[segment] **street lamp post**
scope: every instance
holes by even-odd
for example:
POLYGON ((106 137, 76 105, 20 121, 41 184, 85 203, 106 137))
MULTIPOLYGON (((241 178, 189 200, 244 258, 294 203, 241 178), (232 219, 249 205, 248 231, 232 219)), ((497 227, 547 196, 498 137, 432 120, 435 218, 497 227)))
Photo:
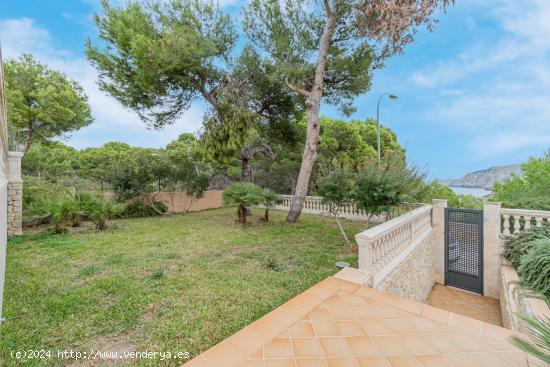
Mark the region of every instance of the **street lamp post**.
POLYGON ((398 97, 392 94, 386 93, 382 93, 384 94, 381 94, 378 100, 377 107, 377 115, 376 119, 377 123, 377 158, 379 163, 381 160, 381 151, 380 132, 379 111, 381 101, 384 96, 388 96, 389 98, 393 100, 398 99, 398 97))

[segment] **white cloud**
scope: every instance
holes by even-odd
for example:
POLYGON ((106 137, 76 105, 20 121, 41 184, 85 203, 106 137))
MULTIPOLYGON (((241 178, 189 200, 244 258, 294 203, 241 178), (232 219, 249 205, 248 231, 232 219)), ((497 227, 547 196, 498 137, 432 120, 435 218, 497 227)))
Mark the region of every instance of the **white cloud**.
POLYGON ((198 107, 192 108, 174 124, 161 131, 148 130, 136 114, 124 108, 118 101, 102 92, 96 84, 98 77, 97 71, 91 66, 83 56, 76 56, 69 51, 56 48, 53 44, 50 34, 47 30, 36 25, 33 19, 27 18, 0 20, 0 38, 4 58, 15 58, 24 53, 31 53, 41 62, 46 64, 52 68, 59 70, 80 83, 89 97, 89 101, 95 121, 92 125, 74 134, 68 142, 72 145, 80 148, 90 145, 97 146, 112 140, 120 140, 138 145, 159 147, 174 139, 183 132, 195 132, 199 130, 202 124, 202 108, 198 107))
POLYGON ((466 132, 471 136, 470 150, 484 157, 493 157, 514 152, 523 149, 532 149, 534 153, 542 147, 550 145, 550 59, 550 0, 528 0, 520 2, 513 0, 483 2, 484 8, 479 9, 479 4, 474 5, 477 11, 485 11, 492 17, 498 32, 496 40, 480 31, 477 44, 467 47, 450 59, 437 61, 412 74, 411 79, 417 86, 428 89, 439 94, 440 98, 434 107, 425 116, 459 131, 466 132), (455 95, 447 91, 461 90, 455 95))

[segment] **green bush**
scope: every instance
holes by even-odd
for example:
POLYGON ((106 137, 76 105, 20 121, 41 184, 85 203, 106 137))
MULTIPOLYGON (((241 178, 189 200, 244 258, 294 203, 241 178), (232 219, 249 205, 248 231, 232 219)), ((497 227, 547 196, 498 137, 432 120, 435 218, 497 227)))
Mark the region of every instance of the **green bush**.
POLYGON ((42 201, 38 207, 37 211, 42 215, 46 215, 54 225, 53 233, 58 234, 66 232, 67 226, 71 224, 81 216, 80 208, 76 200, 72 197, 68 195, 63 197, 50 199, 42 201))
POLYGON ((522 231, 507 238, 504 244, 504 257, 510 262, 513 267, 517 269, 520 264, 521 258, 530 252, 536 244, 536 240, 550 239, 550 224, 545 223, 540 227, 533 227, 528 230, 522 231))
POLYGON ((242 182, 238 182, 232 184, 225 189, 223 193, 223 200, 225 205, 238 205, 237 216, 237 221, 243 225, 243 228, 246 225, 247 207, 259 204, 264 198, 263 190, 258 186, 252 183, 242 182))
POLYGON ((547 316, 537 317, 533 317, 525 315, 519 315, 519 316, 526 326, 528 338, 523 338, 525 337, 515 335, 510 337, 510 341, 518 348, 544 362, 545 364, 550 365, 550 318, 547 316))
POLYGON ((151 217, 160 215, 159 211, 162 213, 166 213, 168 210, 167 206, 164 203, 155 201, 153 204, 157 210, 156 210, 151 206, 140 200, 134 200, 126 206, 126 208, 120 213, 120 217, 127 218, 132 218, 151 217))
POLYGON ((86 193, 82 193, 75 195, 77 201, 80 205, 80 208, 85 217, 90 220, 96 225, 96 229, 103 230, 107 228, 107 220, 119 216, 125 209, 123 205, 119 203, 115 203, 107 200, 102 197, 86 193))
POLYGON ((531 250, 525 255, 521 257, 518 272, 522 286, 531 290, 543 296, 546 300, 550 301, 550 238, 546 238, 544 239, 538 239, 530 242, 531 250))
POLYGON ((29 217, 34 217, 41 211, 40 207, 44 201, 50 200, 54 198, 59 198, 68 195, 68 190, 64 187, 47 181, 38 177, 29 177, 27 175, 24 179, 22 202, 23 212, 24 216, 29 217))

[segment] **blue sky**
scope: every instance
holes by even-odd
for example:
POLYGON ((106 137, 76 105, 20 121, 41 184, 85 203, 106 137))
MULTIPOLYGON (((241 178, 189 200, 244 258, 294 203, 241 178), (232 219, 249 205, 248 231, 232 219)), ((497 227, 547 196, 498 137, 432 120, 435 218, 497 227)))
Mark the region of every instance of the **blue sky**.
MULTIPOLYGON (((495 165, 519 163, 534 155, 540 155, 550 147, 550 20, 550 0, 456 0, 457 4, 438 17, 440 21, 434 32, 420 31, 413 45, 408 46, 404 54, 388 61, 385 68, 374 73, 372 90, 356 99, 357 113, 350 118, 362 119, 375 116, 377 97, 384 92, 391 92, 401 97, 396 101, 384 100, 381 110, 381 122, 396 130, 400 143, 407 148, 409 159, 427 170, 432 178, 459 177, 467 172, 495 165)), ((41 61, 65 73, 82 84, 89 96, 95 120, 94 124, 72 135, 65 142, 78 148, 100 145, 108 141, 123 141, 133 145, 161 147, 183 132, 199 131, 205 106, 198 102, 175 124, 161 131, 148 130, 133 112, 125 110, 117 101, 101 92, 96 86, 97 74, 84 57, 83 46, 86 37, 96 38, 96 32, 90 17, 99 7, 99 0, 25 0, 20 1, 3 1, 0 7, 0 36, 4 58, 11 58, 27 52, 32 53, 41 61)), ((222 0, 221 4, 237 17, 244 0, 222 0)), ((334 117, 341 117, 332 107, 323 105, 322 114, 334 117)))

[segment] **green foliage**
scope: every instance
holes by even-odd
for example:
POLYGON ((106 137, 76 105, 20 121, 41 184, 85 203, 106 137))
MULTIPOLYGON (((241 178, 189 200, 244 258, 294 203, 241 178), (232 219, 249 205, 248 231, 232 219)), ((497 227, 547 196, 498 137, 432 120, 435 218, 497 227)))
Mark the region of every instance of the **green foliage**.
POLYGON ((262 198, 261 202, 264 207, 265 207, 264 220, 267 222, 269 219, 269 208, 270 208, 282 202, 282 198, 281 196, 266 188, 264 188, 262 194, 262 198))
POLYGON ((541 158, 530 158, 528 162, 521 165, 523 177, 513 177, 502 184, 496 183, 493 188, 494 194, 491 198, 496 201, 500 201, 504 207, 543 210, 550 210, 550 150, 541 158))
POLYGON ((520 266, 521 258, 531 251, 536 246, 538 240, 544 240, 542 241, 550 240, 550 224, 545 223, 540 227, 533 227, 528 230, 522 231, 506 238, 504 245, 504 256, 511 264, 516 269, 520 266))
POLYGON ((482 198, 471 195, 466 195, 462 194, 464 195, 457 195, 458 201, 457 207, 460 208, 481 209, 483 208, 483 200, 482 198))
POLYGON ((238 205, 237 217, 237 221, 243 224, 243 227, 246 223, 246 208, 261 203, 264 197, 262 188, 252 183, 244 182, 238 182, 232 184, 225 189, 223 193, 223 201, 225 205, 238 205))
POLYGON ((8 121, 11 133, 15 135, 19 141, 25 144, 25 154, 33 141, 46 141, 54 137, 77 130, 88 125, 93 121, 85 93, 80 85, 76 82, 67 78, 64 74, 50 69, 37 61, 30 55, 26 54, 17 60, 8 60, 4 66, 8 121))
POLYGON ((236 40, 236 33, 233 22, 229 16, 221 12, 217 5, 212 2, 195 0, 182 0, 169 2, 153 1, 144 4, 137 2, 128 3, 125 7, 115 7, 102 0, 103 14, 94 16, 94 20, 99 30, 99 36, 105 47, 101 49, 88 41, 86 47, 87 57, 100 72, 100 88, 116 98, 125 106, 136 111, 145 122, 155 127, 160 127, 173 122, 186 110, 197 97, 211 98, 209 92, 220 86, 223 80, 230 54, 236 40))
MULTIPOLYGON (((283 78, 287 78, 295 85, 309 89, 314 83, 316 66, 319 58, 319 49, 326 22, 326 12, 322 3, 305 0, 290 1, 252 0, 243 12, 243 25, 248 38, 272 58, 283 78)), ((330 45, 323 86, 323 95, 326 101, 337 106, 346 114, 353 112, 351 104, 354 97, 370 89, 371 79, 370 74, 373 58, 373 49, 358 30, 356 11, 352 1, 340 1, 334 4, 333 14, 337 18, 333 39, 329 41, 330 45)))
POLYGON ((457 194, 453 190, 448 187, 443 185, 437 181, 430 182, 431 183, 424 185, 419 193, 417 198, 414 200, 421 203, 426 203, 430 204, 433 199, 444 199, 448 200, 448 207, 459 207, 459 199, 457 194))
POLYGON ((531 242, 531 248, 528 253, 527 253, 521 257, 519 267, 517 268, 521 283, 525 287, 541 295, 550 303, 550 238, 540 239, 531 242))
POLYGON ((106 200, 102 197, 87 193, 79 193, 75 195, 75 199, 79 205, 80 208, 85 217, 95 223, 97 229, 102 230, 107 229, 107 220, 119 216, 125 209, 124 205, 106 200))
POLYGON ((32 144, 30 149, 22 160, 22 170, 26 175, 42 177, 54 182, 60 176, 64 176, 74 174, 80 167, 80 151, 76 149, 63 144, 57 141, 44 142, 39 141, 32 144))
POLYGON ((126 207, 120 216, 124 218, 135 218, 150 217, 157 216, 168 211, 168 209, 164 203, 155 201, 152 202, 152 205, 146 203, 141 200, 132 200, 126 207))
POLYGON ((510 339, 511 343, 521 350, 541 360, 546 364, 550 364, 550 319, 548 316, 534 317, 526 315, 519 315, 519 316, 526 326, 529 338, 526 338, 518 336, 511 336, 510 339))
POLYGON ((73 223, 74 220, 81 217, 81 211, 78 204, 73 197, 67 195, 59 198, 51 198, 46 200, 41 203, 38 209, 39 213, 48 216, 50 220, 54 225, 53 233, 58 234, 66 232, 68 225, 73 223))
POLYGON ((53 184, 39 177, 24 177, 23 194, 23 212, 24 216, 28 216, 39 215, 41 211, 40 207, 42 203, 47 200, 65 196, 68 194, 68 189, 57 184, 53 184))
POLYGON ((405 202, 410 202, 412 198, 416 197, 418 192, 421 188, 424 176, 414 167, 407 167, 405 163, 397 160, 388 160, 378 164, 372 163, 368 164, 364 170, 357 175, 353 196, 358 208, 366 212, 368 216, 377 215, 389 212, 398 205, 405 202))
POLYGON ((323 202, 328 204, 331 214, 337 215, 341 206, 351 202, 352 198, 353 182, 347 174, 337 169, 321 179, 318 185, 319 194, 323 197, 323 202))

